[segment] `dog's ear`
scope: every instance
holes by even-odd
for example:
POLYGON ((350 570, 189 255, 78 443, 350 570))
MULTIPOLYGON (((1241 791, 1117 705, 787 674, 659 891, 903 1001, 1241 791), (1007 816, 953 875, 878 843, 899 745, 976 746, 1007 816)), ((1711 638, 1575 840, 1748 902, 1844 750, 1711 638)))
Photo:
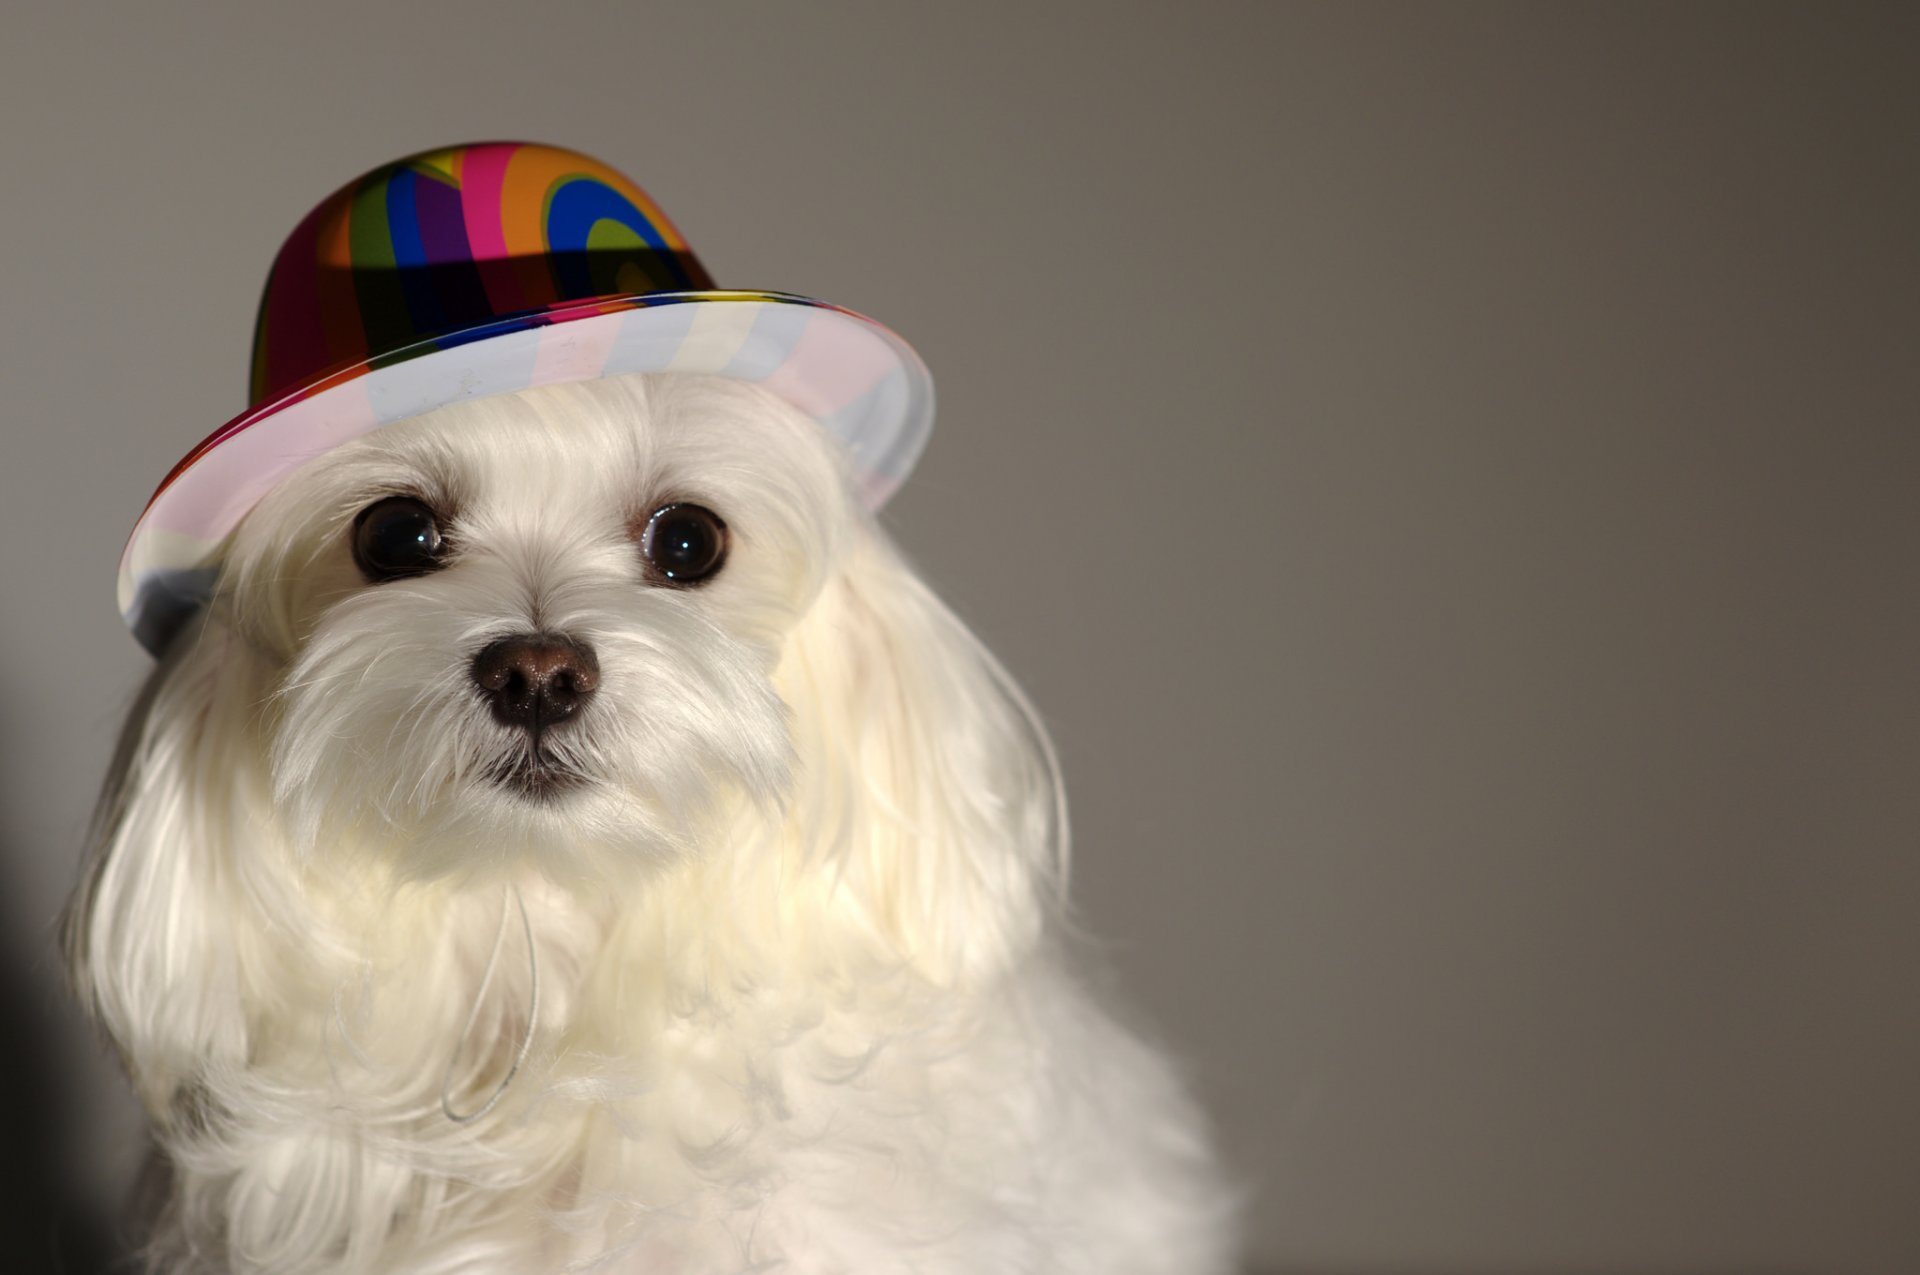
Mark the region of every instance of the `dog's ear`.
POLYGON ((218 622, 202 622, 181 636, 143 689, 124 728, 95 820, 92 857, 65 917, 66 950, 76 990, 119 1046, 142 1100, 163 1128, 190 1102, 203 1069, 244 1063, 248 1046, 241 984, 250 945, 246 942, 248 882, 233 843, 259 824, 249 814, 245 777, 255 770, 241 753, 258 704, 256 659, 244 643, 218 622))
POLYGON ((931 976, 942 980, 989 977, 1031 946, 1064 887, 1068 841, 1064 802, 1052 746, 1023 694, 980 642, 913 573, 877 531, 868 531, 799 625, 780 668, 780 685, 792 708, 800 774, 793 815, 808 854, 825 858, 873 927, 931 976))

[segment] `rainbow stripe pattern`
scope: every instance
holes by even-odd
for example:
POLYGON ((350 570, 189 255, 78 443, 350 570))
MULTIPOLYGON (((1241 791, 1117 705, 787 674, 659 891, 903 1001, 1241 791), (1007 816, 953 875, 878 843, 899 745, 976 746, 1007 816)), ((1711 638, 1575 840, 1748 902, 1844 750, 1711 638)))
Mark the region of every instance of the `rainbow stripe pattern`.
POLYGON ((758 382, 817 420, 846 446, 867 504, 877 509, 906 477, 931 431, 934 393, 926 366, 904 339, 855 311, 789 293, 717 289, 677 229, 639 187, 599 161, 561 148, 523 143, 482 143, 425 152, 375 169, 331 195, 301 221, 275 258, 256 323, 249 408, 195 446, 162 481, 131 534, 120 564, 118 605, 142 645, 158 655, 212 594, 224 540, 265 493, 306 461, 369 431, 455 402, 539 386, 641 372, 705 372, 758 382))

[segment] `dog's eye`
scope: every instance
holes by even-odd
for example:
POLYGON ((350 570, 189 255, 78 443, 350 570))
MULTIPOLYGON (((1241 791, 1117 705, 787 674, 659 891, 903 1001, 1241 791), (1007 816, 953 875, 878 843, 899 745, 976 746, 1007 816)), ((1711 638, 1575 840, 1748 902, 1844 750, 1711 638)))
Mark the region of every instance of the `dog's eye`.
POLYGON ((728 544, 727 526, 714 512, 696 504, 674 503, 652 512, 640 537, 640 549, 649 565, 667 580, 677 584, 691 584, 705 580, 718 571, 726 556, 728 544))
POLYGON ((432 509, 412 497, 397 496, 383 499, 367 507, 357 516, 353 531, 353 550, 356 563, 368 580, 375 583, 428 573, 443 565, 446 543, 432 509))

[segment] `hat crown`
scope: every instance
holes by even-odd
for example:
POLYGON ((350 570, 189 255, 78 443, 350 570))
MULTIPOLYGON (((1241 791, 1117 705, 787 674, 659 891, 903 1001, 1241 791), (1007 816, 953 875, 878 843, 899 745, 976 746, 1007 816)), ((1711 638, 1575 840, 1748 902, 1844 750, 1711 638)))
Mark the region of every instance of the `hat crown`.
POLYGON ((249 402, 258 407, 334 368, 383 358, 424 343, 454 344, 494 321, 600 298, 712 289, 712 281, 675 227, 640 187, 612 168, 578 152, 540 144, 491 142, 436 149, 379 166, 341 188, 315 207, 285 241, 268 276, 255 333, 249 402))

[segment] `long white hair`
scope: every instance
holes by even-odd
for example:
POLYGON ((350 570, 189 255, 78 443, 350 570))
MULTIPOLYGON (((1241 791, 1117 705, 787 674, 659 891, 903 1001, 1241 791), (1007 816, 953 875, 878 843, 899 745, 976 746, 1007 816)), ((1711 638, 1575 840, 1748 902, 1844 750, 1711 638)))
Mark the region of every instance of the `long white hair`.
POLYGON ((613 1216, 644 1184, 704 1180, 736 1170, 713 1148, 667 1166, 633 1152, 620 1161, 621 1191, 590 1190, 607 1133, 659 1080, 653 1036, 689 989, 789 988, 779 1008, 733 1009, 735 1034, 791 1035, 835 995, 858 1008, 870 1043, 919 1029, 903 1003, 965 1002, 1035 954, 1064 885, 1068 840, 1057 763, 1033 711, 999 665, 907 566, 867 513, 817 428, 755 386, 671 375, 558 387, 444 409, 321 456, 266 499, 230 538, 215 601, 164 656, 129 719, 100 810, 96 849, 67 917, 75 984, 122 1054, 175 1178, 153 1248, 155 1265, 181 1270, 478 1270, 505 1254, 592 1252, 636 1231, 613 1216), (576 800, 529 803, 488 784, 489 758, 507 745, 468 681, 473 652, 501 635, 532 629, 570 634, 598 650, 603 686, 558 746, 591 784, 576 800), (446 571, 372 587, 355 573, 347 542, 356 510, 391 491, 418 492, 451 511, 460 554, 446 571), (626 531, 637 508, 694 497, 723 512, 735 542, 726 570, 703 589, 650 588, 626 531), (527 1249, 529 1231, 574 1234, 559 1248, 527 1249))

